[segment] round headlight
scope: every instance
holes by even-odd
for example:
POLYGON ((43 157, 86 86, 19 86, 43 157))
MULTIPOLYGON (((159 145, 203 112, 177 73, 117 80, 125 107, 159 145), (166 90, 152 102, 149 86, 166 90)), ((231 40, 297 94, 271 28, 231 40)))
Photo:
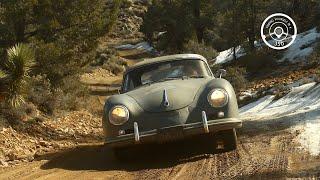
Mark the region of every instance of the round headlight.
POLYGON ((129 117, 129 113, 128 109, 125 106, 119 105, 115 106, 109 111, 109 120, 111 124, 116 125, 121 125, 128 121, 129 117))
POLYGON ((208 95, 208 100, 209 104, 213 107, 221 107, 225 106, 228 102, 228 93, 223 89, 213 89, 208 95))

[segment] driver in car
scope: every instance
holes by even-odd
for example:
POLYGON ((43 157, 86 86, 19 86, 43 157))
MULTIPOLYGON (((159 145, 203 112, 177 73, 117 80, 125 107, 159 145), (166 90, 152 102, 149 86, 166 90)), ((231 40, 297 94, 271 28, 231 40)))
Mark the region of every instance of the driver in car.
POLYGON ((184 66, 184 76, 191 77, 198 76, 199 75, 196 69, 197 68, 195 68, 191 65, 188 65, 184 66))

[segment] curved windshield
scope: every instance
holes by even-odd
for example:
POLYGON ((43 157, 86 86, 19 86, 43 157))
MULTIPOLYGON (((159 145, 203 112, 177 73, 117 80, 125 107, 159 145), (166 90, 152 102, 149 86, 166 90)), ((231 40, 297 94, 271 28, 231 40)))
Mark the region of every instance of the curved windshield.
POLYGON ((153 64, 152 64, 135 69, 126 74, 124 81, 123 88, 125 92, 129 91, 143 85, 148 84, 171 80, 178 79, 183 77, 188 78, 203 78, 211 75, 211 74, 205 62, 201 60, 177 60, 175 61, 171 61, 153 64))

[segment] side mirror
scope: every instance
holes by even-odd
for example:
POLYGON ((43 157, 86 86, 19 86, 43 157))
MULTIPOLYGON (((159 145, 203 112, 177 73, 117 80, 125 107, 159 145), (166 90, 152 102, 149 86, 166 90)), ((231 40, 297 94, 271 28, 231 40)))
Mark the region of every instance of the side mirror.
POLYGON ((216 73, 219 77, 220 78, 224 77, 225 75, 226 77, 227 71, 224 69, 219 69, 216 73))
POLYGON ((122 94, 123 92, 123 87, 121 85, 120 88, 117 89, 118 93, 118 94, 122 94))

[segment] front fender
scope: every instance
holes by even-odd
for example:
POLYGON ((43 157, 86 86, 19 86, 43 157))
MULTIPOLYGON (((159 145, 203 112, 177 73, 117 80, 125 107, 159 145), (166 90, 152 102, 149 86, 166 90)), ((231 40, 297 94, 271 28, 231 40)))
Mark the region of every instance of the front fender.
POLYGON ((195 122, 201 114, 202 111, 206 111, 207 114, 209 119, 215 119, 219 118, 217 116, 218 112, 224 112, 225 115, 224 118, 238 118, 239 116, 237 100, 235 92, 232 86, 227 80, 221 78, 217 78, 209 81, 201 88, 200 88, 194 101, 189 107, 189 111, 190 113, 189 117, 187 121, 189 123, 195 122), (225 89, 229 96, 229 100, 228 102, 224 107, 218 108, 213 108, 209 103, 207 99, 207 97, 210 92, 210 91, 215 88, 220 88, 225 89))
POLYGON ((138 105, 134 99, 129 96, 125 94, 122 94, 118 95, 114 95, 107 99, 104 106, 103 119, 102 123, 105 135, 108 137, 118 135, 120 128, 123 129, 128 129, 133 127, 133 119, 143 112, 143 109, 138 105), (127 107, 129 111, 130 117, 128 121, 124 124, 120 126, 116 126, 110 123, 108 117, 109 112, 111 108, 115 106, 116 105, 123 105, 127 107))

